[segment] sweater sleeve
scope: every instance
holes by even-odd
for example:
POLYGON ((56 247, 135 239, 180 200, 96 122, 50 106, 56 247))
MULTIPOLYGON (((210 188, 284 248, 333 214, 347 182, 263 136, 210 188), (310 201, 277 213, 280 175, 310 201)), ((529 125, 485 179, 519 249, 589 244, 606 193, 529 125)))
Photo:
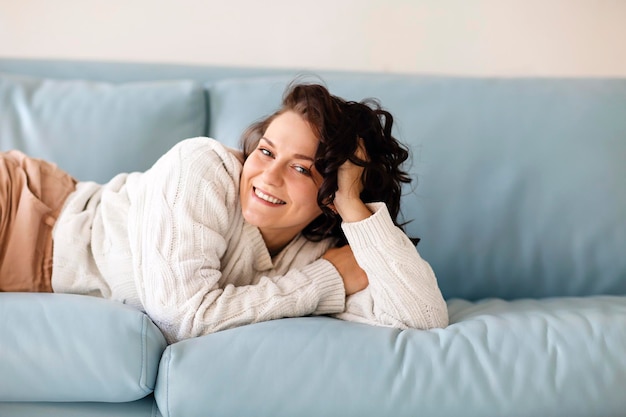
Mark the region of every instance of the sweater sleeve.
POLYGON ((428 263, 422 259, 414 245, 401 229, 394 225, 386 206, 382 203, 374 203, 367 206, 375 213, 363 221, 351 223, 344 223, 342 227, 358 263, 368 276, 369 284, 365 290, 349 296, 346 302, 346 311, 335 316, 341 319, 394 327, 402 329, 410 328, 427 329, 447 326, 448 322, 447 306, 438 286, 434 272, 428 263))
POLYGON ((286 317, 335 313, 344 310, 345 300, 343 283, 329 263, 319 260, 298 269, 291 270, 281 276, 263 277, 253 285, 235 286, 222 281, 221 260, 227 249, 228 237, 233 228, 234 208, 238 207, 238 183, 241 165, 233 155, 214 141, 205 138, 184 141, 177 145, 146 172, 137 187, 135 201, 129 214, 129 235, 133 252, 135 281, 144 310, 163 332, 168 340, 172 342, 246 324, 286 317))

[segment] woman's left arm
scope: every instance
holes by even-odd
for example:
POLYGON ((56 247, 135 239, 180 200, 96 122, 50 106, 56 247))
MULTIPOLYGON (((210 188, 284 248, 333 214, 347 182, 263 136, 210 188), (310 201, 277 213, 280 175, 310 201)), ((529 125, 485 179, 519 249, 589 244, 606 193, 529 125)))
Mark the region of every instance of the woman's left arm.
POLYGON ((375 203, 367 206, 375 212, 369 217, 357 222, 344 222, 342 226, 356 263, 365 271, 369 283, 367 288, 347 297, 346 310, 336 317, 351 320, 403 328, 429 329, 448 326, 447 306, 439 288, 434 272, 428 263, 422 259, 414 245, 401 229, 394 225, 386 206, 382 203, 375 203))
MULTIPOLYGON (((342 259, 344 271, 338 267, 339 273, 358 277, 364 271, 366 275, 366 288, 353 294, 348 293, 345 312, 338 315, 339 318, 403 328, 414 328, 425 329, 448 326, 447 306, 439 288, 434 272, 428 263, 422 259, 414 245, 401 229, 394 224, 384 203, 364 204, 360 197, 363 187, 362 180, 363 168, 347 160, 340 168, 338 174, 338 187, 333 204, 343 221, 342 226, 351 250, 340 253, 331 253, 325 258, 338 266, 338 259, 342 259), (357 262, 349 268, 350 262, 357 262)), ((367 158, 362 147, 356 153, 362 160, 367 158)), ((348 281, 344 275, 344 282, 348 281)))

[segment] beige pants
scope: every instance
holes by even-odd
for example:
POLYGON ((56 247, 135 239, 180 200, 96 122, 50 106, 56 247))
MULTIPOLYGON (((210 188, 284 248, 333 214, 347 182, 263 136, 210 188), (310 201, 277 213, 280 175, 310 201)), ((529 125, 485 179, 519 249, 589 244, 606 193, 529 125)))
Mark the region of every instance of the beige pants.
POLYGON ((75 190, 76 182, 70 175, 61 170, 55 165, 39 159, 30 158, 18 151, 0 153, 0 291, 51 292, 52 256, 52 228, 68 195, 75 190))

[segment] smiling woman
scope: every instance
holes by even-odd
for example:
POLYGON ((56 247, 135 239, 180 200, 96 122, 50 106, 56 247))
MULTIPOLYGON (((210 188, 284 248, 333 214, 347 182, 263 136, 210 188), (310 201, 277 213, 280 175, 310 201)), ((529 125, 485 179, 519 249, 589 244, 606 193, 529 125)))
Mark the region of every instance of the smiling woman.
MULTIPOLYGON (((408 157, 408 152, 391 134, 393 117, 373 102, 351 102, 330 94, 324 86, 313 84, 290 84, 278 111, 250 127, 243 135, 243 159, 214 139, 199 137, 179 142, 144 173, 120 174, 104 185, 88 182, 76 182, 64 173, 41 170, 42 183, 68 177, 70 186, 57 222, 40 210, 24 217, 35 224, 54 224, 53 236, 44 235, 22 251, 26 255, 53 247, 51 283, 39 287, 25 283, 24 288, 51 288, 55 292, 93 295, 120 301, 146 312, 171 342, 260 321, 309 315, 324 315, 376 325, 424 329, 448 325, 447 308, 430 265, 421 258, 415 246, 397 223, 402 184, 411 181, 401 167, 408 157)), ((11 183, 15 171, 3 176, 2 188, 16 190, 3 203, 11 206, 28 190, 11 183)), ((11 290, 19 279, 37 274, 3 272, 0 278, 0 290, 11 290)), ((14 219, 3 214, 1 222, 10 230, 14 219)), ((32 168, 47 167, 44 161, 29 159, 32 168)), ((36 269, 44 267, 35 263, 23 267, 36 269)), ((11 165, 16 172, 24 168, 11 165)), ((9 154, 0 157, 8 162, 9 154)))

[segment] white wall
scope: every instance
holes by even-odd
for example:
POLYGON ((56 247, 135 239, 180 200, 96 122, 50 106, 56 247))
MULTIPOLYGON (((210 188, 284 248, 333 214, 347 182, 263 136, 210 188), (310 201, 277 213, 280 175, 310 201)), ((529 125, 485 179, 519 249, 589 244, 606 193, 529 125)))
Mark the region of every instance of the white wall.
POLYGON ((479 75, 626 76, 626 0, 313 0, 307 1, 281 0, 0 0, 0 57, 19 57, 141 61, 306 68, 479 75))

